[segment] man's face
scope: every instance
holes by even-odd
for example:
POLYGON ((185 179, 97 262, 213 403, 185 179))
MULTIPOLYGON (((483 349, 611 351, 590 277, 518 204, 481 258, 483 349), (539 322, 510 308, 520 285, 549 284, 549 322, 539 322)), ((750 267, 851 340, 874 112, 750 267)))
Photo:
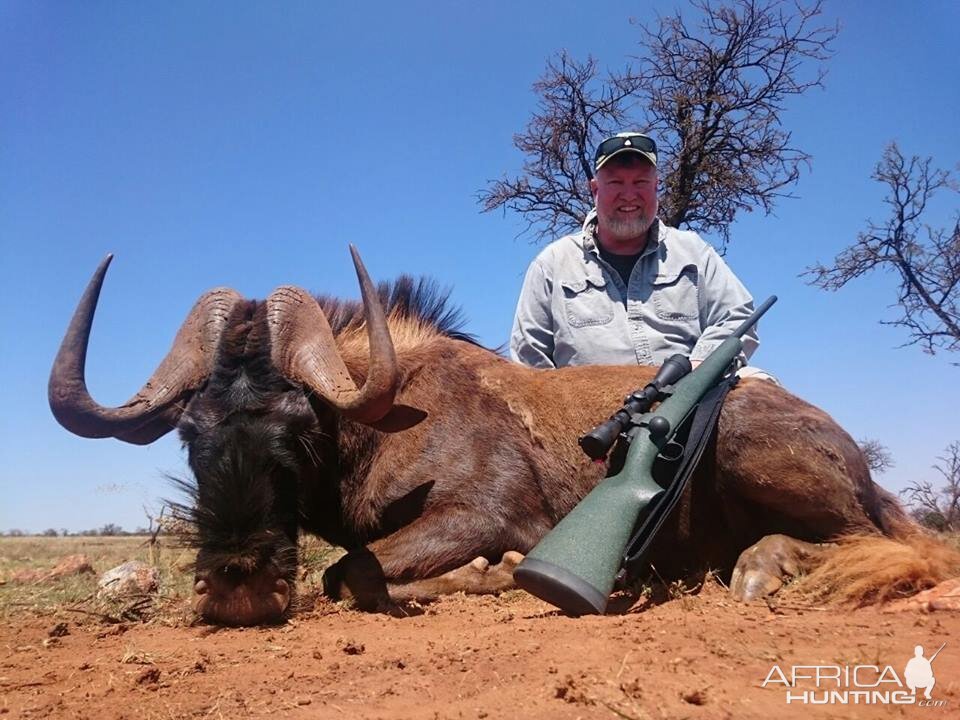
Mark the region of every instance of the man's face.
POLYGON ((658 208, 657 193, 657 172, 655 166, 636 154, 627 154, 623 161, 616 157, 603 166, 590 183, 596 206, 601 239, 606 244, 620 244, 635 240, 643 240, 657 213, 658 208))

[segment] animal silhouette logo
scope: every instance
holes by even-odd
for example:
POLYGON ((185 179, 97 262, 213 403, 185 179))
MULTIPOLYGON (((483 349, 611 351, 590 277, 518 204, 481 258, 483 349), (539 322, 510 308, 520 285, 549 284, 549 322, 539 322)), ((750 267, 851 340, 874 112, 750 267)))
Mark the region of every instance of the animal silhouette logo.
POLYGON ((915 646, 914 657, 908 660, 904 670, 904 679, 907 686, 915 696, 918 689, 923 689, 925 699, 931 700, 931 691, 935 684, 935 677, 933 672, 932 663, 947 643, 943 643, 937 651, 928 659, 924 657, 924 648, 920 645, 915 646))

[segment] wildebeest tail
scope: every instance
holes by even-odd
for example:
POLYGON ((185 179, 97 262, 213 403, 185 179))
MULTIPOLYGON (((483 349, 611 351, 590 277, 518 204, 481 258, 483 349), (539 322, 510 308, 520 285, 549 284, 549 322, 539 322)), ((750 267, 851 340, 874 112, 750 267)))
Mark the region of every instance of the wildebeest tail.
POLYGON ((960 552, 933 534, 927 532, 912 522, 901 509, 901 517, 890 516, 898 523, 904 518, 913 528, 907 535, 898 534, 907 528, 899 527, 893 537, 877 535, 850 535, 839 539, 836 547, 827 553, 822 562, 792 585, 790 591, 815 602, 844 604, 860 607, 908 597, 951 578, 960 576, 960 552))
POLYGON ((871 481, 872 498, 863 505, 870 518, 882 534, 852 534, 839 538, 835 548, 826 553, 823 561, 792 585, 790 591, 813 601, 860 606, 875 604, 910 596, 960 574, 960 552, 920 526, 906 511, 895 495, 871 481))

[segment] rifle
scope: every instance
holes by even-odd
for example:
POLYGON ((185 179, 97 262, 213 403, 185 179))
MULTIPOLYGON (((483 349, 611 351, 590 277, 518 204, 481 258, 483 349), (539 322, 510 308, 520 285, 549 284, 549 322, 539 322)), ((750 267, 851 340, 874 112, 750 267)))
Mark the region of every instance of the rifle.
MULTIPOLYGON (((742 338, 778 298, 772 296, 763 303, 695 369, 688 371, 689 361, 685 365, 674 356, 667 360, 650 385, 626 398, 624 406, 608 420, 580 439, 581 447, 594 459, 602 457, 618 436, 629 442, 622 470, 603 480, 529 552, 514 572, 514 580, 519 587, 573 615, 603 614, 628 545, 639 541, 631 536, 641 514, 647 509, 642 526, 655 533, 662 523, 657 513, 668 512, 674 504, 660 501, 666 496, 677 497, 673 487, 663 488, 653 480, 653 463, 684 421, 707 393, 725 379, 742 349, 742 338), (639 414, 663 398, 655 414, 639 414)), ((650 536, 642 544, 649 546, 650 536)))

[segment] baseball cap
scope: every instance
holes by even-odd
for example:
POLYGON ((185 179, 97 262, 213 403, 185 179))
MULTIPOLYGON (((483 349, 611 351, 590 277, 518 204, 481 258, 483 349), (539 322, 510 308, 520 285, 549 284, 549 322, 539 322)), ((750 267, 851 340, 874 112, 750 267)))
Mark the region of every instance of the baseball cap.
POLYGON ((613 157, 626 152, 635 152, 640 154, 648 160, 656 167, 657 161, 657 150, 655 141, 647 135, 635 132, 622 132, 606 139, 598 145, 595 156, 595 171, 597 171, 613 157))

